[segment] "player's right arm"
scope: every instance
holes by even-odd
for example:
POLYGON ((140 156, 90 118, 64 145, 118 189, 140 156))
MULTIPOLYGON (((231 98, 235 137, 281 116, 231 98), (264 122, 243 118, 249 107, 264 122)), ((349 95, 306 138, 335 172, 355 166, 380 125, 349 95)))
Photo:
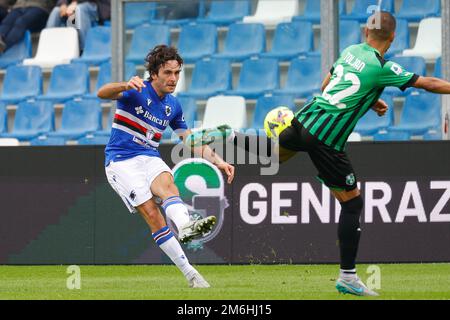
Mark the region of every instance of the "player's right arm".
POLYGON ((110 83, 106 84, 99 89, 97 93, 97 96, 102 99, 115 100, 122 98, 124 92, 129 90, 134 89, 141 92, 145 85, 143 79, 137 76, 134 76, 127 82, 110 83))
POLYGON ((444 80, 439 78, 431 77, 424 77, 420 76, 416 81, 413 86, 417 88, 420 88, 433 93, 444 94, 450 94, 450 82, 444 80))

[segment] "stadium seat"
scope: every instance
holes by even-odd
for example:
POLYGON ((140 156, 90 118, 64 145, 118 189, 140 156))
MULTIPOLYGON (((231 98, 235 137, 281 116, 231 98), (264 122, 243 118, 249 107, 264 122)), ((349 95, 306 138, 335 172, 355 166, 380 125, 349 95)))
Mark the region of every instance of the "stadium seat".
POLYGON ((246 114, 246 103, 244 97, 240 96, 216 96, 208 99, 205 109, 202 125, 203 128, 210 128, 224 124, 228 124, 232 128, 237 129, 246 128, 247 123, 246 114))
POLYGON ((436 17, 440 16, 441 12, 441 0, 403 0, 402 5, 396 16, 397 18, 401 19, 405 19, 411 22, 420 22, 422 19, 430 17, 436 17))
POLYGON ((271 51, 260 55, 263 57, 276 58, 280 60, 288 60, 306 53, 312 51, 314 46, 314 37, 312 24, 309 22, 305 22, 295 21, 297 22, 282 23, 278 24, 276 28, 272 45, 271 51))
POLYGON ((217 0, 211 2, 210 9, 208 13, 205 18, 201 18, 197 19, 197 22, 202 23, 211 23, 220 26, 225 26, 242 20, 246 16, 250 14, 251 5, 249 0, 217 0))
POLYGON ((50 137, 46 135, 43 135, 38 137, 31 140, 30 143, 31 146, 62 146, 66 144, 66 139, 62 137, 50 137))
POLYGON ((410 33, 408 23, 405 19, 397 19, 396 24, 395 38, 388 51, 385 55, 385 59, 389 59, 389 58, 401 53, 410 47, 410 33))
POLYGON ((3 90, 0 99, 3 102, 7 104, 16 104, 21 101, 35 97, 43 93, 43 76, 40 68, 36 66, 13 65, 7 68, 5 77, 3 83, 3 90))
POLYGON ((30 31, 26 30, 23 40, 13 46, 4 52, 0 56, 0 69, 4 69, 11 65, 22 63, 23 60, 32 57, 32 47, 31 36, 30 31))
POLYGON ((371 136, 383 130, 385 130, 389 127, 393 125, 394 121, 394 105, 393 96, 384 94, 380 97, 388 104, 388 110, 384 116, 378 116, 376 112, 370 109, 358 122, 355 127, 354 131, 359 133, 363 136, 371 136))
POLYGON ((192 76, 192 81, 189 90, 184 92, 179 93, 178 97, 187 96, 193 97, 197 99, 203 99, 205 100, 211 96, 222 94, 226 91, 231 89, 232 76, 231 65, 229 61, 222 59, 210 59, 206 60, 201 60, 196 63, 192 76))
POLYGON ((406 96, 400 120, 398 125, 389 127, 388 131, 406 131, 413 135, 422 135, 430 131, 436 130, 440 130, 441 126, 441 95, 420 91, 413 91, 406 96))
POLYGON ((156 24, 165 24, 171 27, 180 27, 191 22, 194 22, 196 19, 204 17, 205 5, 205 0, 197 0, 183 1, 175 0, 167 1, 159 1, 156 10, 156 14, 155 18, 151 20, 151 23, 156 24))
MULTIPOLYGON (((293 17, 293 21, 308 21, 314 24, 320 24, 320 1, 316 0, 306 0, 304 12, 302 15, 293 17)), ((339 15, 345 15, 346 13, 346 1, 344 0, 340 0, 339 3, 339 15)))
POLYGON ((230 62, 225 59, 209 59, 207 60, 201 60, 196 63, 193 71, 191 85, 188 91, 179 93, 178 97, 185 96, 190 96, 199 99, 205 99, 205 100, 211 96, 221 94, 226 91, 231 89, 232 85, 232 70, 230 62))
POLYGON ((76 28, 64 27, 58 28, 46 28, 42 30, 39 37, 39 41, 36 56, 30 59, 25 59, 23 62, 24 65, 37 65, 43 68, 52 68, 57 65, 62 64, 68 64, 71 60, 79 57, 79 49, 78 34, 76 28))
POLYGON ((340 22, 340 37, 339 41, 340 51, 344 50, 346 48, 351 45, 358 44, 362 42, 362 34, 359 22, 354 20, 344 20, 340 22))
POLYGON ((405 50, 403 51, 402 55, 407 56, 420 56, 424 57, 428 61, 432 61, 436 59, 441 56, 442 50, 441 27, 441 18, 427 18, 422 20, 419 24, 416 41, 414 48, 405 50))
POLYGON ((258 23, 252 24, 236 23, 229 26, 229 29, 225 39, 224 50, 220 53, 215 55, 213 57, 230 59, 233 62, 247 59, 253 56, 257 56, 265 51, 266 43, 266 38, 264 25, 258 23))
POLYGON ((442 78, 442 73, 441 60, 442 60, 440 56, 436 61, 435 63, 435 67, 434 71, 433 76, 438 78, 442 78))
POLYGON ((293 95, 267 95, 265 96, 260 96, 257 101, 256 104, 253 117, 253 121, 250 125, 251 128, 258 129, 262 129, 264 125, 264 120, 268 112, 273 109, 280 106, 286 106, 293 110, 295 109, 295 104, 293 95))
POLYGON ((89 73, 87 65, 80 63, 74 63, 55 66, 51 75, 48 89, 45 95, 38 96, 38 99, 43 100, 49 100, 55 103, 62 103, 73 98, 80 97, 88 93, 89 91, 89 73))
POLYGON ((105 125, 102 129, 98 130, 94 133, 92 134, 95 136, 109 137, 111 133, 112 124, 116 108, 111 107, 108 112, 105 125))
POLYGON ((193 63, 202 58, 210 56, 217 52, 218 42, 217 27, 213 24, 190 24, 182 27, 179 37, 178 44, 178 49, 185 63, 193 63))
POLYGON ((6 104, 0 101, 0 134, 7 133, 8 131, 8 117, 7 108, 6 104))
POLYGON ((438 140, 442 140, 442 131, 440 130, 431 130, 431 131, 424 134, 423 136, 423 140, 430 141, 438 140))
POLYGON ((293 59, 290 63, 285 86, 279 90, 275 90, 275 94, 289 94, 294 95, 295 98, 306 98, 312 95, 320 94, 322 81, 320 73, 318 70, 320 70, 321 60, 320 56, 305 57, 307 58, 293 59))
POLYGON ((85 46, 81 58, 73 59, 72 62, 79 62, 84 63, 90 65, 98 65, 102 63, 111 59, 111 28, 104 26, 97 26, 89 29, 87 33, 85 46))
POLYGON ((132 3, 127 2, 129 3, 125 3, 125 25, 127 29, 133 29, 140 26, 145 24, 149 24, 151 20, 155 18, 156 11, 156 7, 157 3, 153 2, 144 2, 132 3))
MULTIPOLYGON (((414 73, 421 76, 426 76, 426 63, 424 58, 420 57, 412 57, 397 56, 399 57, 394 57, 390 60, 397 63, 404 68, 404 70, 414 73)), ((384 93, 393 95, 394 96, 404 96, 408 94, 412 90, 418 90, 413 88, 408 88, 407 90, 403 91, 396 87, 385 87, 384 93)))
POLYGON ((373 140, 376 141, 406 141, 410 140, 411 136, 407 131, 397 131, 395 132, 381 132, 373 135, 373 140))
POLYGON ((78 144, 81 145, 106 145, 109 141, 110 137, 108 136, 107 136, 88 135, 86 136, 81 138, 77 140, 78 144))
POLYGON ((242 67, 239 77, 238 85, 234 90, 230 90, 226 92, 227 95, 242 96, 247 99, 256 99, 261 95, 270 93, 279 88, 279 77, 280 75, 279 71, 278 60, 269 58, 262 58, 260 59, 249 59, 244 61, 242 67))
POLYGON ((0 138, 0 147, 11 146, 19 146, 20 144, 19 140, 14 138, 0 138))
POLYGON ((142 26, 138 26, 134 31, 131 42, 129 51, 126 57, 126 62, 131 62, 137 65, 143 65, 146 57, 150 50, 159 44, 163 44, 170 45, 170 28, 165 25, 144 25, 142 26))
POLYGON ((101 130, 102 114, 101 108, 99 100, 94 99, 85 99, 80 101, 71 100, 66 103, 63 109, 61 119, 61 127, 54 132, 47 133, 47 136, 52 137, 60 137, 68 140, 77 139, 87 134, 101 130))
POLYGON ((246 16, 242 19, 244 23, 261 23, 267 26, 275 26, 279 23, 284 22, 290 22, 292 19, 292 17, 298 15, 299 7, 298 0, 280 0, 276 1, 268 0, 259 0, 256 7, 256 11, 254 15, 250 16, 246 16))
MULTIPOLYGON (((96 86, 94 92, 89 93, 83 96, 85 98, 97 98, 97 93, 100 88, 104 85, 110 82, 111 82, 111 61, 107 61, 107 62, 102 63, 99 68, 99 71, 97 77, 97 81, 96 86)), ((125 65, 125 73, 126 73, 124 81, 127 81, 136 74, 136 68, 134 64, 129 62, 128 61, 125 65)))
POLYGON ((5 137, 15 138, 19 140, 29 140, 46 133, 53 131, 55 127, 54 125, 55 119, 54 106, 48 101, 24 101, 19 104, 15 113, 13 129, 11 133, 2 135, 5 137))
MULTIPOLYGON (((361 23, 366 23, 369 16, 373 14, 377 10, 378 6, 379 0, 358 0, 354 1, 354 5, 351 11, 348 15, 342 15, 340 19, 349 20, 347 19, 353 20, 357 20, 361 23)), ((391 13, 394 13, 395 8, 394 4, 394 0, 383 0, 380 7, 382 11, 387 11, 391 13)))

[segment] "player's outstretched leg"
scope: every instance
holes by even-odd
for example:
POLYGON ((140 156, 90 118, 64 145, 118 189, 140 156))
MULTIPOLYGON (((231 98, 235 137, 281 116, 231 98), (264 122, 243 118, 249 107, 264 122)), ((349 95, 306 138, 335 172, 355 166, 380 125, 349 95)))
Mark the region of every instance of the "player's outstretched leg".
POLYGON ((229 125, 224 124, 224 125, 219 126, 211 128, 198 130, 194 131, 189 135, 186 138, 184 142, 186 146, 192 147, 196 147, 210 144, 214 142, 228 141, 232 141, 234 136, 234 132, 229 125))
POLYGON ((207 217, 202 219, 192 220, 190 219, 188 210, 187 208, 179 196, 171 196, 163 201, 161 206, 164 210, 168 218, 175 223, 178 231, 178 238, 181 243, 187 243, 195 239, 203 237, 211 231, 216 222, 216 217, 212 216, 207 217))

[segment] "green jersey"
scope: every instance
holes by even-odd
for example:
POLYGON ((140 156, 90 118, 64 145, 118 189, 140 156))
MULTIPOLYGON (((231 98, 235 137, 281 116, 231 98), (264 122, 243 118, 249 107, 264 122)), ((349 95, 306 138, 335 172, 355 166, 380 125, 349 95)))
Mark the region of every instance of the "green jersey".
POLYGON ((399 65, 391 61, 383 60, 378 51, 366 43, 353 45, 345 49, 330 71, 331 75, 330 81, 321 96, 316 97, 309 103, 295 114, 299 122, 314 136, 327 145, 339 151, 343 151, 347 140, 359 119, 373 106, 387 86, 394 86, 404 90, 414 84, 418 76, 405 70, 399 65))

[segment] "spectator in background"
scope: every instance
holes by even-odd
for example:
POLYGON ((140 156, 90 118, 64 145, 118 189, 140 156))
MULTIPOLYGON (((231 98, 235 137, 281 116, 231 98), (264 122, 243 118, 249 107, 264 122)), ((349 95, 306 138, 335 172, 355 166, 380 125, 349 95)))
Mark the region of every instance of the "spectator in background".
POLYGON ((9 11, 10 7, 14 4, 16 0, 0 0, 0 23, 5 18, 9 11))
POLYGON ((110 20, 110 0, 94 0, 90 1, 86 0, 80 0, 76 1, 72 0, 58 0, 56 7, 52 10, 48 19, 46 27, 49 28, 53 27, 72 26, 78 29, 80 50, 83 50, 87 33, 94 23, 103 24, 105 20, 110 20))
POLYGON ((55 5, 55 0, 17 0, 12 9, 1 22, 0 27, 0 54, 22 40, 26 31, 29 30, 32 32, 39 32, 44 28, 51 9, 55 5))

